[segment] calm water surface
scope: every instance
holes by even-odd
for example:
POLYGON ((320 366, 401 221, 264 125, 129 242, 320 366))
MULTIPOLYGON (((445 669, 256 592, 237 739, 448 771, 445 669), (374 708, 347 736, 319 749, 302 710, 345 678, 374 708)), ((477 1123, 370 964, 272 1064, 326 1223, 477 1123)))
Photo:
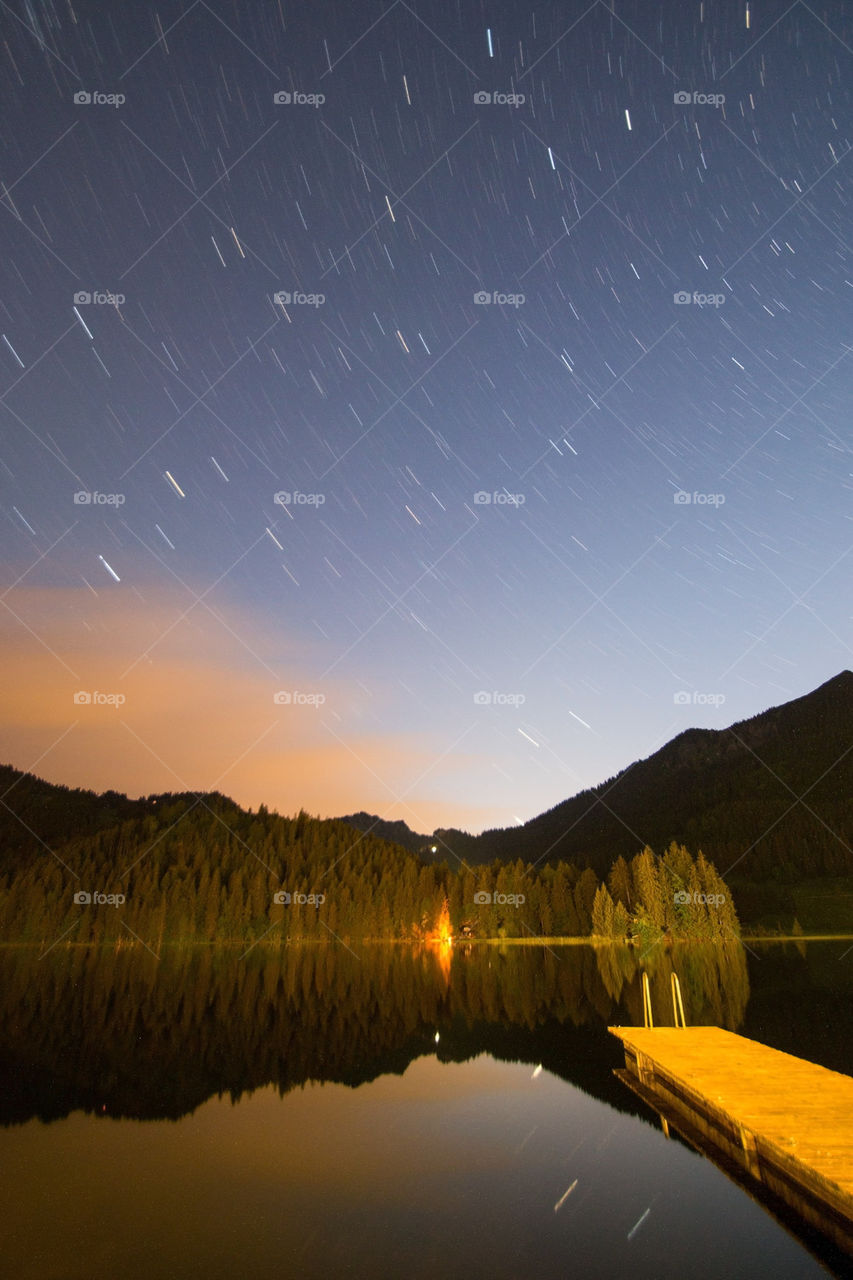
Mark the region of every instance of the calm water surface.
MULTIPOLYGON (((615 949, 479 947, 453 951, 328 947, 270 952, 166 951, 158 962, 142 949, 117 953, 57 949, 40 961, 24 949, 0 952, 0 1192, 6 1205, 2 1273, 26 1280, 160 1280, 169 1277, 538 1277, 807 1277, 846 1273, 832 1252, 800 1241, 704 1158, 662 1132, 659 1121, 612 1075, 622 1056, 606 1025, 643 1023, 635 953, 615 949)), ((689 1023, 715 1023, 853 1075, 850 998, 853 993, 853 950, 843 960, 844 942, 650 954, 656 1022, 671 1023, 668 976, 674 966, 681 980, 689 1023)))

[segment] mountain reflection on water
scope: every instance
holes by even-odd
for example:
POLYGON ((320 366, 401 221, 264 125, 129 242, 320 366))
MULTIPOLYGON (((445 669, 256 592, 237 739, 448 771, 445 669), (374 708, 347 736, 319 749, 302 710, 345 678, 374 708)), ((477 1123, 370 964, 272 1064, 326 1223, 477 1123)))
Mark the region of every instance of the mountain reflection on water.
POLYGON ((0 948, 0 1112, 4 1200, 10 1207, 4 1250, 6 1270, 22 1280, 165 1280, 190 1273, 214 1280, 397 1276, 482 1275, 503 1278, 630 1275, 638 1280, 715 1280, 728 1275, 772 1275, 780 1280, 849 1274, 849 1266, 790 1222, 778 1223, 714 1165, 662 1132, 659 1118, 612 1074, 623 1054, 607 1025, 642 1022, 641 973, 650 973, 655 1025, 672 1023, 671 973, 679 974, 688 1023, 713 1022, 848 1073, 852 1067, 849 1013, 853 971, 849 941, 638 950, 584 945, 440 945, 376 945, 354 952, 336 943, 278 949, 165 948, 159 961, 141 945, 116 951, 56 946, 40 960, 32 948, 0 948))
POLYGON ((78 1109, 95 1114, 143 1119, 180 1118, 214 1095, 230 1094, 233 1099, 271 1083, 283 1094, 312 1080, 359 1085, 387 1072, 401 1074, 415 1058, 434 1052, 443 1061, 465 1061, 485 1051, 500 1060, 538 1063, 620 1109, 637 1112, 640 1108, 611 1074, 621 1051, 606 1031, 608 1023, 642 1023, 640 964, 650 972, 656 1024, 672 1024, 670 973, 679 973, 688 1023, 715 1023, 737 1031, 750 996, 746 957, 742 947, 656 949, 641 960, 631 948, 455 946, 450 961, 444 947, 367 946, 357 955, 336 944, 268 951, 258 946, 248 955, 206 948, 165 950, 159 961, 142 948, 114 950, 58 949, 39 961, 30 949, 10 949, 0 954, 0 1124, 59 1119, 78 1109))

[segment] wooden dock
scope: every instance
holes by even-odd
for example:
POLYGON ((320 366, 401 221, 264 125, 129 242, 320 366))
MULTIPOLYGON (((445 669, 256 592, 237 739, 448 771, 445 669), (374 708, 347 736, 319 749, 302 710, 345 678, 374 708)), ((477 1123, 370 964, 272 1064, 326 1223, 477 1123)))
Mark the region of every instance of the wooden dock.
POLYGON ((624 1043, 626 1070, 615 1073, 694 1144, 722 1156, 718 1163, 744 1185, 758 1184, 812 1227, 816 1228, 843 1250, 853 1255, 853 1079, 716 1027, 699 1026, 687 1028, 609 1028, 624 1043))

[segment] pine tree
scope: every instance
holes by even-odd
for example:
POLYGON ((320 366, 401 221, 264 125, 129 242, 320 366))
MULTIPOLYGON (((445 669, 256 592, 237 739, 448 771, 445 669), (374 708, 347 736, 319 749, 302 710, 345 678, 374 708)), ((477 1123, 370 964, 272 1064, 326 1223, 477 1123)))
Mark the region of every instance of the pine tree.
POLYGON ((613 937, 614 913, 614 902, 606 886, 602 883, 596 892, 592 908, 591 923, 593 935, 602 938, 609 938, 613 937))
POLYGON ((620 855, 611 867, 608 878, 608 887, 615 904, 620 901, 629 912, 632 908, 632 883, 630 870, 624 857, 620 855))
POLYGON ((576 884, 573 896, 579 923, 580 936, 587 936, 592 930, 592 908, 598 885, 597 877, 591 868, 586 868, 581 874, 576 884))
POLYGON ((624 940, 628 933, 629 923, 629 917, 628 912, 622 902, 618 900, 614 907, 612 926, 613 933, 612 936, 616 939, 620 939, 624 940))
POLYGON ((664 928, 666 914, 663 899, 663 893, 655 857, 651 849, 647 846, 632 861, 631 866, 634 891, 637 907, 643 918, 653 929, 660 930, 664 928))

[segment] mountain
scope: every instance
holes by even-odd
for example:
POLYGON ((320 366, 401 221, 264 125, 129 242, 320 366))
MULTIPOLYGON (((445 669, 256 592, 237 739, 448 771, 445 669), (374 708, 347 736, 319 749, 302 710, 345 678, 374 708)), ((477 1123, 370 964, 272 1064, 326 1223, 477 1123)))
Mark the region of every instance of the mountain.
POLYGON ((188 810, 204 801, 207 805, 232 816, 242 812, 234 802, 218 793, 207 793, 200 798, 192 793, 152 795, 135 800, 115 791, 100 793, 51 783, 7 765, 0 765, 0 871, 5 866, 16 868, 20 865, 15 855, 29 851, 35 852, 53 849, 71 840, 77 841, 95 837, 124 823, 156 815, 169 805, 183 802, 183 807, 188 810))
POLYGON ((91 836, 131 818, 142 817, 152 811, 151 802, 143 800, 132 801, 122 794, 111 791, 100 794, 91 791, 52 784, 10 766, 0 765, 0 856, 4 857, 22 850, 45 845, 50 847, 71 837, 91 836))
POLYGON ((579 793, 519 827, 487 831, 476 837, 455 830, 435 832, 440 857, 470 862, 562 860, 604 875, 616 856, 630 857, 647 844, 659 854, 674 840, 707 856, 732 881, 792 881, 803 877, 853 874, 853 673, 847 669, 812 692, 722 730, 690 729, 680 734, 660 750, 599 785, 579 793))
MULTIPOLYGON (((585 935, 594 927, 596 890, 620 855, 630 861, 647 845, 663 858, 661 874, 690 875, 689 867, 672 843, 706 855, 730 885, 742 919, 793 919, 793 887, 807 879, 853 875, 853 676, 847 670, 811 693, 723 730, 687 730, 651 756, 519 827, 476 835, 438 829, 431 838, 360 812, 342 820, 246 811, 220 793, 153 795, 138 799, 55 786, 7 766, 0 769, 0 937, 10 941, 111 940, 127 928, 142 938, 258 941, 277 922, 284 937, 414 937, 434 929, 447 898, 453 930, 469 926, 475 936, 585 935), (123 912, 100 909, 106 896, 122 898, 123 912)), ((633 867, 633 896, 620 869, 623 905, 640 902, 649 867, 633 867)))
POLYGON ((387 821, 363 811, 336 819, 348 824, 363 833, 369 833, 394 843, 426 859, 433 857, 433 836, 413 832, 403 820, 387 821))
POLYGON ((49 948, 59 942, 120 947, 140 943, 157 955, 162 944, 210 943, 277 946, 304 940, 355 939, 437 941, 450 937, 611 936, 667 930, 671 937, 736 938, 740 929, 731 894, 711 866, 672 845, 657 868, 648 851, 632 861, 632 881, 620 878, 616 903, 591 870, 567 865, 495 865, 474 871, 459 863, 426 862, 407 849, 339 820, 312 818, 303 811, 294 817, 244 810, 219 793, 151 796, 138 801, 53 786, 12 771, 8 796, 17 806, 17 813, 3 800, 0 851, 0 940, 49 948), (695 891, 692 899, 673 896, 689 884, 695 891))

